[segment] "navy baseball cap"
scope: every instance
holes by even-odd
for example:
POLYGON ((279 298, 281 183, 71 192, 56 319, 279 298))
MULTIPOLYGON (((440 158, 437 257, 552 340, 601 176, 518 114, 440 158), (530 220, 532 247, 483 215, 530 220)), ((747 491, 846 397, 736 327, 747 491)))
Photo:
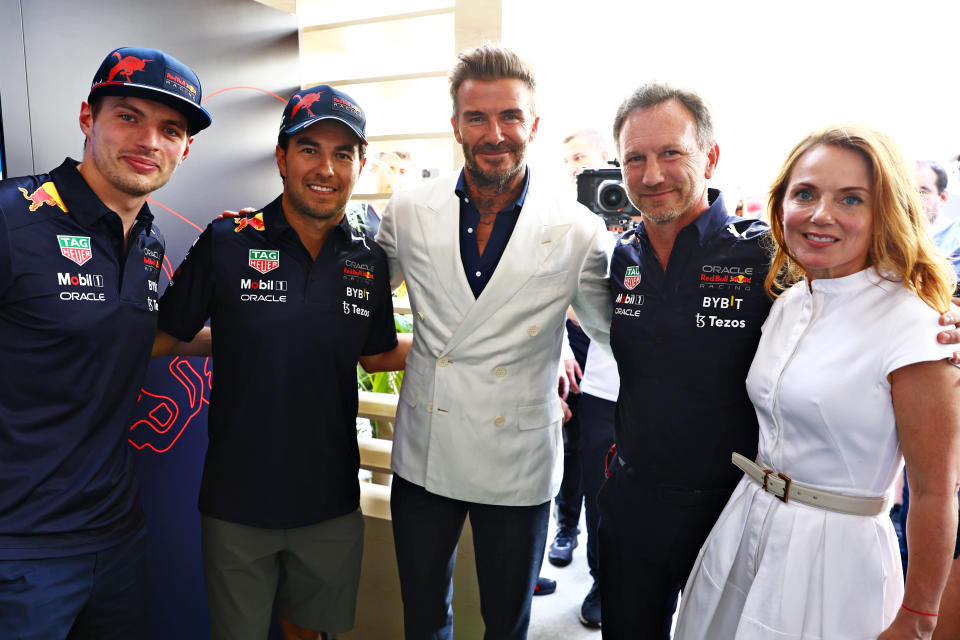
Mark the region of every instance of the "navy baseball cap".
POLYGON ((284 111, 280 129, 281 134, 291 135, 300 131, 321 120, 330 119, 338 120, 349 127, 359 138, 362 144, 367 144, 365 133, 366 118, 364 112, 350 96, 327 85, 320 85, 296 92, 291 97, 284 111))
POLYGON ((122 47, 111 52, 103 61, 94 77, 87 101, 99 96, 132 96, 160 102, 184 114, 187 118, 191 135, 210 126, 212 120, 208 112, 200 106, 202 94, 199 79, 191 69, 178 60, 157 49, 122 47))

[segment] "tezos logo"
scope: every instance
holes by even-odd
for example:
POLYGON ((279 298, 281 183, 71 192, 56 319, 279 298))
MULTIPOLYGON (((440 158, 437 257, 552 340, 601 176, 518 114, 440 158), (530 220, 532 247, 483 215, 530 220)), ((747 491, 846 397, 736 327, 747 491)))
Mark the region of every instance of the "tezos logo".
POLYGON ((248 263, 250 267, 263 274, 265 274, 279 267, 279 250, 266 250, 250 249, 248 263))
POLYGON ((72 261, 81 266, 92 258, 91 237, 58 235, 57 236, 61 254, 72 261))

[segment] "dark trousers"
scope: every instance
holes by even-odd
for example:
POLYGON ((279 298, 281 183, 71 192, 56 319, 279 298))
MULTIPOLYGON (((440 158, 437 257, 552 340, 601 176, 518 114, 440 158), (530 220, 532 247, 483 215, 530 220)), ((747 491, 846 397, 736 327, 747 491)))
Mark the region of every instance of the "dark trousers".
POLYGON ((600 512, 600 584, 602 604, 602 638, 621 640, 667 640, 679 593, 684 585, 702 545, 734 488, 692 490, 646 478, 632 477, 614 461, 615 469, 602 487, 598 500, 600 512))
POLYGON ((67 557, 18 560, 0 560, 0 638, 14 640, 135 640, 144 636, 147 594, 146 529, 142 530, 106 550, 67 557))
POLYGON ((550 502, 528 507, 496 506, 465 502, 434 494, 394 474, 391 497, 392 522, 404 611, 405 640, 447 640, 453 637, 452 578, 458 541, 468 514, 472 528, 485 640, 523 640, 527 634, 532 596, 543 557, 550 514, 550 502))
POLYGON ((595 580, 599 578, 598 531, 600 516, 597 499, 601 487, 605 479, 605 457, 615 440, 615 429, 614 422, 617 403, 584 393, 579 400, 581 477, 586 515, 587 539, 587 559, 591 574, 595 580))
POLYGON ((557 520, 558 526, 576 530, 579 523, 584 495, 582 489, 581 470, 582 464, 581 449, 581 441, 580 394, 568 394, 567 402, 573 416, 562 428, 564 459, 563 476, 560 488, 555 500, 557 507, 557 520))

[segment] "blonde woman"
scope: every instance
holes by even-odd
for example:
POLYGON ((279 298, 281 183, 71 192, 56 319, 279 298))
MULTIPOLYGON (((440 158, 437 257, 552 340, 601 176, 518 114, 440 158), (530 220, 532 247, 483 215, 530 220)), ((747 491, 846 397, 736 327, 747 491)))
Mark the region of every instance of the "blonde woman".
POLYGON ((769 209, 775 250, 765 287, 775 300, 746 383, 760 423, 759 452, 756 462, 734 454, 734 463, 746 472, 704 546, 686 585, 675 639, 766 640, 770 638, 868 640, 931 638, 953 550, 960 469, 960 372, 946 362, 951 348, 930 341, 940 313, 947 311, 955 277, 928 237, 927 223, 910 170, 890 138, 862 126, 828 128, 809 135, 792 150, 772 188, 769 209), (912 554, 904 587, 896 538, 887 512, 889 491, 905 459, 913 493, 908 525, 912 554))

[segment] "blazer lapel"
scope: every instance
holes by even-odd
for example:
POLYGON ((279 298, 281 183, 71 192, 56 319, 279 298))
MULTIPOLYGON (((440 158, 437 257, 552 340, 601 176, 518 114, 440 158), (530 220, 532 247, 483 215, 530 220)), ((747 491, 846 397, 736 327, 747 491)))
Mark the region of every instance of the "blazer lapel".
POLYGON ((448 184, 443 181, 424 205, 415 205, 426 252, 435 271, 435 279, 449 299, 454 309, 461 310, 464 315, 476 302, 463 269, 459 246, 459 211, 460 201, 454 191, 455 181, 448 184))
MULTIPOLYGON (((537 205, 542 201, 536 194, 532 178, 526 200, 507 245, 490 280, 479 297, 445 346, 446 351, 450 350, 484 323, 504 306, 530 278, 540 264, 550 255, 571 227, 569 223, 551 224, 548 212, 537 205)), ((463 270, 457 246, 457 260, 461 275, 463 270)))

